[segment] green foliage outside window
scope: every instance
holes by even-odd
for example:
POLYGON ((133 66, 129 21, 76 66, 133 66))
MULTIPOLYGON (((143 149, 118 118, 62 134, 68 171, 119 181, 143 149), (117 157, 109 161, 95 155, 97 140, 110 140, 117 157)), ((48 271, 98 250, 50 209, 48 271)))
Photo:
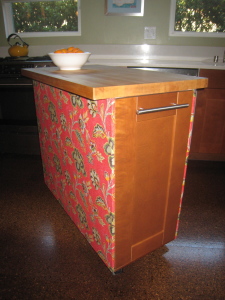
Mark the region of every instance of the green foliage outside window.
POLYGON ((61 1, 25 2, 20 2, 12 3, 14 22, 15 32, 39 32, 78 31, 78 17, 77 0, 63 0, 61 1))
POLYGON ((225 32, 225 0, 177 0, 176 4, 175 31, 204 32, 225 32))

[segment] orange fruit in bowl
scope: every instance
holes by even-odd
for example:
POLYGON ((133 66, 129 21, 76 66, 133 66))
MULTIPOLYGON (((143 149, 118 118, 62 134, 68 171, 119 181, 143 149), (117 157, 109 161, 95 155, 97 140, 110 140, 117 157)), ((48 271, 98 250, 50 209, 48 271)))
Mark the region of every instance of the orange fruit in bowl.
POLYGON ((55 53, 61 53, 61 50, 57 50, 55 51, 53 52, 55 53))
POLYGON ((75 49, 74 47, 70 47, 68 49, 67 47, 67 51, 70 53, 73 53, 75 49))
POLYGON ((76 53, 83 53, 83 51, 78 48, 77 47, 76 53))
POLYGON ((65 48, 63 49, 57 50, 53 52, 55 53, 82 53, 84 52, 80 49, 72 46, 70 48, 69 46, 66 50, 65 48))
POLYGON ((62 49, 54 51, 54 53, 67 53, 68 52, 67 49, 62 49))
POLYGON ((61 53, 68 53, 67 49, 61 49, 61 53))

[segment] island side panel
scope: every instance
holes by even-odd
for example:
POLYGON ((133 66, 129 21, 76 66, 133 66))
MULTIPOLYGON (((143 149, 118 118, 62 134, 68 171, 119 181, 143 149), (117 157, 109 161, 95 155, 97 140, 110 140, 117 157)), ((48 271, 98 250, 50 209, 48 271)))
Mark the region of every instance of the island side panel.
POLYGON ((114 219, 115 205, 114 201, 115 195, 114 168, 114 113, 115 99, 110 99, 106 100, 92 101, 47 85, 34 81, 34 91, 39 130, 39 134, 45 181, 49 188, 68 214, 91 245, 110 269, 114 271, 114 249, 115 223, 114 219))
POLYGON ((135 183, 135 156, 136 122, 136 117, 137 97, 133 97, 131 98, 126 98, 116 99, 115 110, 116 121, 115 132, 115 200, 116 198, 115 207, 115 233, 116 231, 115 240, 115 271, 129 264, 131 261, 132 231, 132 220, 134 199, 135 183))

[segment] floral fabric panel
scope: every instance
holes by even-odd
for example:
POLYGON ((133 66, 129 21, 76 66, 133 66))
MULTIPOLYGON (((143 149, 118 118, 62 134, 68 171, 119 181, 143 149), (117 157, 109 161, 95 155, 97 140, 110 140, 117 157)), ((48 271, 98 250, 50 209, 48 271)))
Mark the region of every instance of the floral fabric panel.
POLYGON ((191 111, 191 115, 190 122, 188 139, 186 155, 185 165, 183 178, 182 189, 181 193, 179 209, 178 216, 177 224, 176 229, 175 238, 177 237, 178 233, 179 223, 181 210, 183 197, 185 184, 187 168, 189 154, 190 152, 191 140, 193 128, 194 117, 196 102, 197 92, 195 89, 193 92, 192 106, 191 111))
POLYGON ((47 185, 54 195, 60 202, 66 211, 82 233, 86 238, 108 267, 113 270, 114 266, 114 233, 115 223, 114 218, 115 204, 114 200, 115 194, 114 165, 114 138, 115 126, 114 117, 115 99, 109 99, 92 101, 59 89, 34 81, 35 101, 38 121, 40 141, 45 181, 47 185))

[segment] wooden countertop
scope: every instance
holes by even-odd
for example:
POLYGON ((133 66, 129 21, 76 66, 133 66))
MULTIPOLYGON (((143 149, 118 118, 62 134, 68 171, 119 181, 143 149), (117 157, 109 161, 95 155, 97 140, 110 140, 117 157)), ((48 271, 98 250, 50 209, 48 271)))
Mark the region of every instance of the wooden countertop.
POLYGON ((130 69, 123 67, 117 67, 93 65, 89 66, 85 65, 81 70, 71 71, 62 71, 55 67, 28 69, 23 69, 22 74, 30 78, 58 88, 84 97, 89 99, 96 100, 110 98, 118 98, 152 94, 163 93, 203 88, 207 87, 208 80, 205 78, 160 72, 152 71, 147 71, 135 69, 130 69))

